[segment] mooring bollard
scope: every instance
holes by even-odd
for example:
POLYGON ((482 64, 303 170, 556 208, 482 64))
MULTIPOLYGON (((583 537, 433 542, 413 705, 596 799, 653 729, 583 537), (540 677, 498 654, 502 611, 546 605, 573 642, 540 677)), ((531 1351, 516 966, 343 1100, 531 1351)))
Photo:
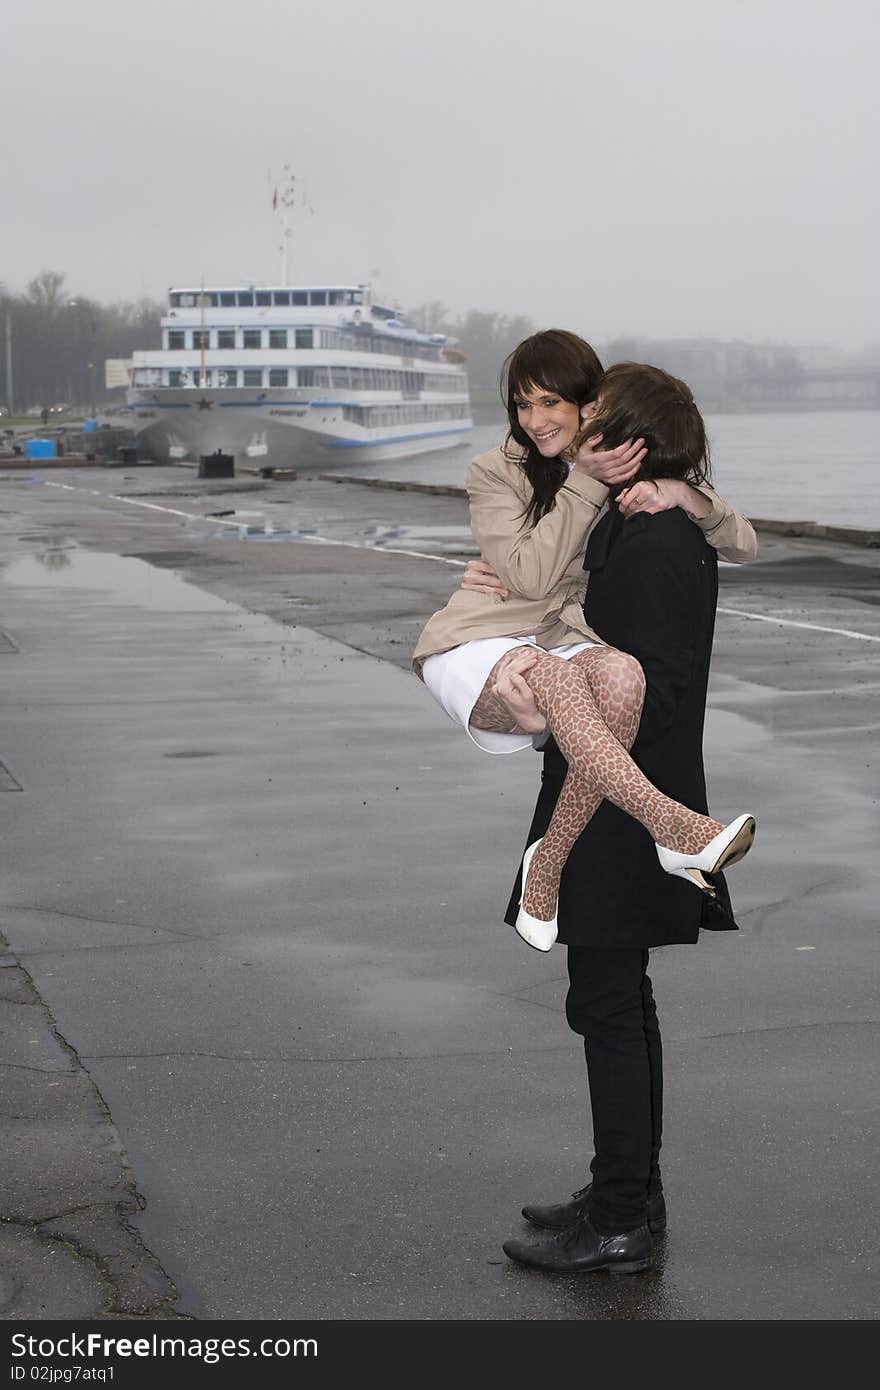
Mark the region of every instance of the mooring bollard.
POLYGON ((218 450, 213 454, 200 456, 198 477, 211 479, 222 478, 234 478, 234 456, 227 455, 218 450))

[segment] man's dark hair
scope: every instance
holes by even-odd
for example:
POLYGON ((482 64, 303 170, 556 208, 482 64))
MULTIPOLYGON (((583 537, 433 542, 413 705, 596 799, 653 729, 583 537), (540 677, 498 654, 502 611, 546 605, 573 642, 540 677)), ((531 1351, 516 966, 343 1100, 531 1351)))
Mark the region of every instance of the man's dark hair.
POLYGON ((609 368, 599 384, 597 413, 589 422, 587 434, 602 434, 602 448, 611 449, 631 439, 643 438, 648 451, 637 476, 644 479, 677 478, 696 484, 710 480, 710 454, 704 423, 689 386, 658 367, 624 361, 609 368))

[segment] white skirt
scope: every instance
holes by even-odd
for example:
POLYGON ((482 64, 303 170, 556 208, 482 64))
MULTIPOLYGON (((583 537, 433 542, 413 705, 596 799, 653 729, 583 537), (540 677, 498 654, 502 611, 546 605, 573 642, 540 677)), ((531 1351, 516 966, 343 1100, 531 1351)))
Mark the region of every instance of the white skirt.
MULTIPOLYGON (((532 746, 532 734, 507 734, 482 730, 470 727, 470 716, 494 665, 506 652, 524 645, 539 646, 534 636, 479 639, 467 642, 448 651, 430 656, 423 662, 422 675, 428 689, 450 718, 461 726, 476 745, 487 752, 495 754, 512 753, 532 746)), ((605 644, 589 641, 581 641, 551 648, 549 653, 567 660, 587 649, 605 644)))

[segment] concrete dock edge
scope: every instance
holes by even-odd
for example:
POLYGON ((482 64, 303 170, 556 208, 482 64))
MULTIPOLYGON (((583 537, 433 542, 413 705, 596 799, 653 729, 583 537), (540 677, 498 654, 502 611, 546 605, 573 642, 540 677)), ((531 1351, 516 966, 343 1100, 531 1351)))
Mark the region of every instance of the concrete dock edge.
MULTIPOLYGON (((880 530, 873 530, 822 524, 807 520, 777 520, 751 517, 750 521, 756 530, 780 535, 790 538, 812 538, 836 541, 868 548, 880 548, 880 530)), ((320 474, 321 480, 399 491, 408 491, 465 498, 467 494, 464 487, 375 478, 356 477, 336 474, 320 474)))

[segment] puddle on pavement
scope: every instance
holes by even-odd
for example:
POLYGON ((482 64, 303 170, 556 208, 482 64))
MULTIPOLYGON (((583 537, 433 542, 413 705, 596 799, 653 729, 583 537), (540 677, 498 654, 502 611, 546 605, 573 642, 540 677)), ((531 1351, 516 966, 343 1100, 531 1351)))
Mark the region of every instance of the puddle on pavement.
POLYGON ((14 559, 0 571, 0 581, 29 588, 54 588, 90 590, 98 592, 108 601, 141 606, 153 610, 170 611, 229 612, 231 605, 166 570, 158 569, 140 559, 70 547, 57 547, 14 559))
POLYGON ((405 525, 372 521, 362 525, 341 526, 336 521, 322 528, 301 523, 294 516, 278 511, 271 518, 263 512, 233 508, 219 508, 204 513, 202 518, 190 518, 190 531, 201 521, 215 527, 208 534, 212 540, 245 540, 250 542, 275 543, 310 541, 318 543, 332 543, 336 540, 377 548, 410 549, 430 554, 472 555, 478 553, 469 528, 458 525, 405 525))
POLYGON ((404 548, 424 551, 428 553, 445 554, 478 553, 469 528, 456 525, 385 525, 373 523, 363 528, 358 534, 367 537, 372 545, 379 547, 387 545, 391 548, 404 548))
POLYGON ((311 540, 315 539, 315 532, 307 530, 299 531, 272 530, 260 531, 253 530, 242 527, 237 534, 234 530, 216 534, 214 539, 245 540, 252 542, 274 543, 272 542, 311 540))
MULTIPOLYGON (((79 591, 96 595, 96 604, 137 606, 149 611, 184 615, 205 613, 225 616, 230 622, 224 651, 227 662, 246 661, 248 683, 263 681, 281 687, 293 697, 297 685, 292 678, 301 660, 301 647, 315 639, 307 628, 287 627, 268 615, 249 611, 234 603, 213 595, 168 570, 158 568, 134 556, 124 556, 72 547, 50 549, 15 559, 0 569, 0 582, 31 589, 79 591)), ((206 758, 215 756, 215 749, 196 749, 168 756, 206 758)))

